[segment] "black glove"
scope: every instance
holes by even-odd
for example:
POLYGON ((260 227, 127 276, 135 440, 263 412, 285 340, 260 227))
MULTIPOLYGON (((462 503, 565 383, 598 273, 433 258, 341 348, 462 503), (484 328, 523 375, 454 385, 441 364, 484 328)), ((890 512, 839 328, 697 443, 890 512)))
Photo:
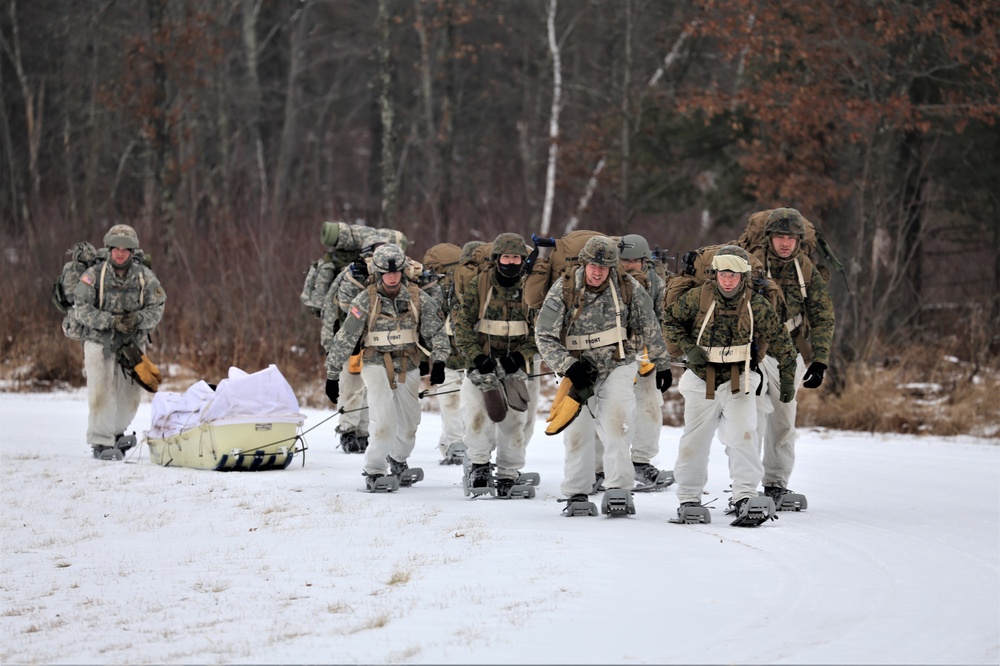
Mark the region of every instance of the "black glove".
POLYGON ((524 356, 519 352, 515 351, 500 360, 500 363, 506 373, 511 374, 524 367, 524 356))
POLYGON ((337 404, 339 397, 339 380, 335 379, 326 379, 325 390, 326 394, 332 404, 337 404))
POLYGON ((124 334, 130 334, 135 331, 138 326, 139 318, 137 314, 132 312, 121 315, 116 315, 114 318, 113 326, 115 330, 124 334))
POLYGON ((657 370, 655 376, 656 388, 662 393, 666 392, 672 385, 672 374, 670 369, 664 370, 657 370))
POLYGON ((441 361, 435 361, 430 372, 430 385, 439 385, 444 383, 445 379, 445 363, 441 361))
POLYGON ((819 387, 823 382, 825 370, 828 369, 826 365, 822 363, 814 361, 809 366, 803 378, 803 386, 806 388, 814 389, 819 387))
POLYGON ((419 362, 419 373, 421 377, 426 376, 430 372, 430 368, 429 361, 425 359, 419 362))
POLYGON ((698 345, 694 345, 687 353, 687 363, 688 367, 705 365, 707 362, 707 356, 705 350, 698 345))
POLYGON ((494 371, 497 365, 496 359, 483 354, 479 354, 474 358, 473 363, 476 369, 482 374, 487 374, 494 371))
POLYGON ((586 390, 595 384, 597 377, 597 371, 587 360, 583 359, 577 361, 567 369, 565 376, 569 378, 578 391, 586 390))
POLYGON ((794 399, 796 391, 794 382, 780 382, 779 400, 783 403, 789 403, 794 399))

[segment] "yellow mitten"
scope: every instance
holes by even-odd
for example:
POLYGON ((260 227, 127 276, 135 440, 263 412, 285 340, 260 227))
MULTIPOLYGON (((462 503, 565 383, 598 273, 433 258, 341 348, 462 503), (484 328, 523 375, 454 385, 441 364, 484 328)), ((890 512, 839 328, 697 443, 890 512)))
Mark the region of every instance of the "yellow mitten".
POLYGON ((551 422, 555 417, 562 401, 568 394, 572 385, 572 381, 568 378, 564 377, 559 386, 555 397, 551 406, 549 415, 546 421, 551 422))
POLYGON ((644 347, 642 355, 637 359, 639 362, 639 375, 642 377, 646 377, 656 369, 655 364, 649 362, 648 357, 648 349, 644 347))
POLYGON ((363 365, 362 358, 362 354, 358 353, 349 357, 348 368, 349 373, 355 375, 360 374, 363 365))
POLYGON ((133 370, 137 380, 148 392, 156 393, 162 380, 162 374, 156 365, 150 361, 147 356, 143 353, 140 363, 135 366, 133 370))

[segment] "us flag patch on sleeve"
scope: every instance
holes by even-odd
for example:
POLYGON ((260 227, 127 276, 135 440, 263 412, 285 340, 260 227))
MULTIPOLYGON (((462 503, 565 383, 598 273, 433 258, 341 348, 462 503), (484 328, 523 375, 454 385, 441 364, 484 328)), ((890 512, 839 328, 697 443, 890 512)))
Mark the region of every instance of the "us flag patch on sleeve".
POLYGON ((92 286, 94 282, 92 276, 85 274, 84 275, 80 277, 81 281, 87 284, 92 286))
POLYGON ((350 310, 350 315, 356 318, 356 319, 360 319, 362 318, 362 314, 360 310, 357 306, 352 306, 350 310))

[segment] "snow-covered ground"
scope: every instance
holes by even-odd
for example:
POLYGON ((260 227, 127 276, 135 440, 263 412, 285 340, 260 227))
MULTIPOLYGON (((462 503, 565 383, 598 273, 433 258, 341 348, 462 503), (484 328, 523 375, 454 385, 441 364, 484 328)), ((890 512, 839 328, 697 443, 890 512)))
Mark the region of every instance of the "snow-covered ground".
MULTIPOLYGON (((94 461, 84 440, 87 408, 84 393, 0 394, 0 459, 2 463, 1 663, 671 663, 1000 664, 1000 449, 998 441, 802 431, 793 488, 807 494, 810 508, 755 529, 732 528, 723 513, 729 480, 722 446, 713 449, 707 500, 718 497, 710 526, 669 525, 678 503, 672 491, 636 495, 637 515, 626 519, 561 517, 558 502, 563 450, 560 437, 544 437, 542 418, 529 448, 527 470, 542 474, 538 497, 532 500, 468 499, 461 490, 461 467, 437 465, 438 414, 426 412, 411 465, 425 468, 425 481, 390 495, 362 493, 361 458, 336 449, 335 417, 306 434, 309 450, 286 470, 236 474, 154 466, 145 447, 125 463, 94 461)), ((680 430, 664 427, 658 467, 672 468, 680 430)), ((140 433, 150 425, 150 404, 145 401, 132 427, 140 433)), ((331 410, 305 410, 307 430, 331 415, 331 410)))

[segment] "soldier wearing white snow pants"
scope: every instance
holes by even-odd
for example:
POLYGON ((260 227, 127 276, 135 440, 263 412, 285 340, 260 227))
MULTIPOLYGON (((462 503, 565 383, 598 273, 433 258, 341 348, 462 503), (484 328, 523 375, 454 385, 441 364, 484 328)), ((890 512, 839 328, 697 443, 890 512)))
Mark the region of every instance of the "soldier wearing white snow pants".
POLYGON ((758 360, 752 354, 755 341, 778 359, 780 371, 780 401, 789 402, 794 395, 795 352, 790 338, 779 317, 764 297, 752 290, 750 256, 743 248, 727 245, 719 249, 711 261, 713 281, 691 288, 666 309, 664 324, 664 337, 679 347, 687 356, 687 368, 678 386, 685 402, 685 421, 674 472, 681 507, 699 506, 707 480, 709 453, 713 435, 717 433, 728 455, 732 488, 731 508, 739 515, 748 501, 757 496, 763 473, 759 452, 755 391, 761 380, 752 369, 758 360))
POLYGON ((438 442, 438 449, 443 460, 449 458, 449 448, 456 444, 464 444, 463 438, 465 430, 465 426, 460 397, 460 390, 465 372, 445 367, 445 380, 438 388, 439 394, 437 395, 438 405, 441 413, 442 427, 438 442))
POLYGON ((343 397, 340 403, 340 408, 343 409, 336 431, 342 435, 346 433, 354 433, 355 438, 368 438, 370 427, 369 422, 370 418, 366 387, 361 373, 352 373, 346 365, 339 374, 341 393, 343 397))
POLYGON ((404 276, 407 260, 400 246, 385 244, 373 253, 371 283, 352 300, 344 323, 331 343, 326 362, 326 395, 336 405, 340 396, 339 374, 354 351, 360 345, 364 361, 360 376, 366 385, 369 410, 369 439, 363 470, 368 490, 377 489, 379 478, 387 475, 400 476, 408 467, 406 460, 414 448, 416 428, 420 421, 418 397, 419 384, 420 340, 429 341, 432 350, 426 351, 432 365, 429 382, 434 385, 443 384, 445 364, 450 345, 443 326, 438 303, 404 276))
MULTIPOLYGON (((780 383, 778 360, 768 354, 759 365, 767 384, 757 400, 758 416, 758 440, 763 450, 763 466, 767 473, 764 479, 765 491, 775 487, 786 490, 795 464, 795 444, 797 437, 795 423, 797 410, 795 401, 783 403, 776 398, 780 383)), ((795 387, 800 385, 807 370, 801 355, 797 355, 794 379, 795 387)), ((774 495, 780 497, 780 492, 774 495)))
POLYGON ((633 382, 637 372, 636 351, 646 345, 650 362, 656 366, 656 387, 666 390, 669 372, 669 359, 651 299, 643 287, 632 277, 618 270, 618 245, 606 236, 594 236, 587 241, 579 255, 583 265, 555 281, 546 296, 536 323, 536 344, 545 362, 564 378, 553 404, 548 434, 564 432, 565 458, 562 492, 568 497, 567 512, 572 504, 584 501, 594 485, 596 469, 595 435, 599 435, 604 445, 605 485, 607 489, 630 490, 634 484, 634 471, 631 461, 631 448, 635 434, 636 399, 633 382))
POLYGON ((66 331, 75 330, 83 341, 89 408, 87 439, 95 457, 106 459, 103 454, 116 447, 125 451, 124 431, 137 413, 143 388, 153 392, 158 388, 159 372, 144 355, 145 341, 161 320, 166 296, 156 276, 140 259, 140 248, 135 230, 127 224, 113 225, 104 238, 107 254, 105 259, 89 267, 80 277, 80 282, 73 287, 74 305, 67 318, 73 323, 66 331), (142 377, 154 383, 139 384, 142 377), (135 363, 135 355, 142 358, 141 363, 135 363))

